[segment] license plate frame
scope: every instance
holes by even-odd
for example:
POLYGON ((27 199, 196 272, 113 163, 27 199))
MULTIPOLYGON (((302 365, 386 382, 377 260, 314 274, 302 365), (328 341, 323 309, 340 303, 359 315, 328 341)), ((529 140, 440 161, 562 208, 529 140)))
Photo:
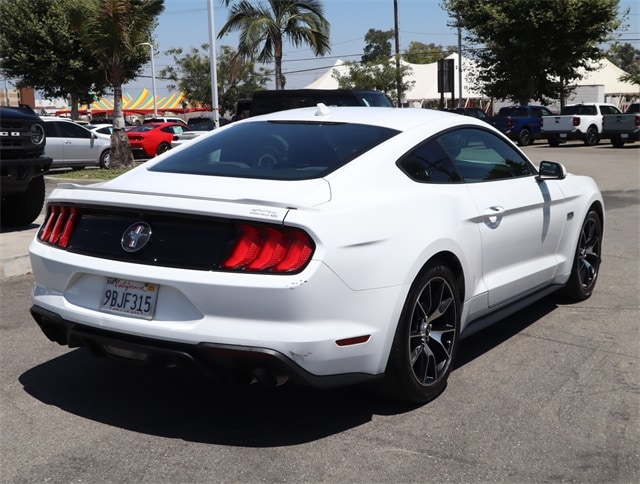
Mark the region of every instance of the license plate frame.
POLYGON ((156 284, 117 278, 113 277, 107 277, 101 294, 100 305, 100 310, 107 313, 150 320, 154 317, 160 285, 156 284))

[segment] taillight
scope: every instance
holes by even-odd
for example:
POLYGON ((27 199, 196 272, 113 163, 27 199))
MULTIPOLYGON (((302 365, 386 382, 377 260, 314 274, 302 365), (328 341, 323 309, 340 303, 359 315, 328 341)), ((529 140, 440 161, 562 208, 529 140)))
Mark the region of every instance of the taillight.
POLYGON ((635 125, 636 127, 640 127, 640 115, 636 115, 635 118, 635 125))
POLYGON ((574 117, 573 120, 573 126, 579 126, 580 124, 580 117, 574 117))
POLYGON ((507 128, 509 129, 513 129, 514 126, 514 122, 512 118, 510 116, 507 120, 507 128))
POLYGON ((299 229, 275 226, 262 226, 246 224, 239 225, 240 235, 229 257, 222 264, 222 268, 230 270, 253 272, 289 273, 297 271, 304 267, 312 257, 314 250, 314 243, 306 233, 299 229))
POLYGON ((53 205, 50 209, 46 219, 38 234, 38 239, 42 241, 65 249, 70 243, 73 232, 77 225, 80 218, 80 212, 78 208, 73 207, 53 205))

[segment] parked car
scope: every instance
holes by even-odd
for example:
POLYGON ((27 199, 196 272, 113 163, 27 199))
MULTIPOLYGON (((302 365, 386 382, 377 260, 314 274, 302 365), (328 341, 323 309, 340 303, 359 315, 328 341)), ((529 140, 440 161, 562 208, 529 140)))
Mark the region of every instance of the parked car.
POLYGON ((213 122, 210 123, 194 124, 190 126, 191 129, 181 134, 175 134, 171 143, 171 147, 174 148, 181 145, 186 142, 193 140, 199 137, 204 134, 206 134, 216 128, 213 122))
POLYGON ((458 107, 454 108, 445 108, 444 111, 451 112, 467 116, 471 116, 480 119, 484 121, 488 121, 489 117, 486 112, 479 108, 471 107, 458 107))
POLYGON ((320 103, 330 106, 394 107, 388 96, 383 92, 371 90, 331 89, 287 89, 285 90, 260 90, 254 92, 251 99, 240 99, 237 104, 236 111, 236 119, 241 119, 245 117, 261 115, 279 111, 303 107, 315 106, 320 103))
POLYGON ((181 118, 176 116, 174 117, 168 117, 163 116, 159 117, 150 117, 144 119, 142 124, 161 123, 166 123, 170 122, 184 125, 188 127, 188 123, 181 118))
POLYGON ((528 105, 526 106, 508 106, 500 108, 497 115, 488 119, 489 122, 511 139, 515 141, 521 146, 526 146, 532 143, 537 139, 541 138, 542 134, 541 130, 543 122, 543 117, 554 115, 547 107, 543 106, 528 105))
POLYGON ((86 128, 95 133, 109 136, 111 135, 113 130, 113 125, 111 124, 102 123, 98 124, 95 124, 87 125, 86 128))
POLYGON ((48 198, 45 223, 29 247, 34 278, 32 314, 46 336, 61 345, 90 347, 96 354, 169 366, 192 365, 224 378, 277 385, 287 380, 320 388, 370 381, 401 401, 426 402, 443 391, 461 339, 559 289, 577 302, 591 296, 599 274, 604 225, 603 199, 593 179, 569 174, 559 162, 543 161, 538 169, 511 141, 488 124, 471 117, 461 124, 459 115, 431 110, 321 106, 285 111, 238 121, 98 185, 59 185, 48 198))
POLYGON ((608 114, 603 117, 603 137, 609 138, 613 146, 617 148, 623 147, 625 143, 632 143, 640 140, 640 102, 631 103, 624 114, 608 114))
POLYGON ((126 131, 133 154, 135 159, 147 159, 163 153, 171 148, 171 144, 175 135, 180 135, 189 130, 186 124, 172 123, 157 123, 143 124, 126 131))
POLYGON ((18 106, 0 106, 0 227, 24 226, 32 223, 40 214, 44 204, 46 194, 44 175, 49 170, 52 159, 43 155, 46 143, 44 123, 30 106, 23 104, 18 106))
POLYGON ((542 128, 542 136, 547 139, 550 146, 556 146, 569 140, 582 140, 586 146, 594 146, 607 136, 603 132, 603 117, 606 115, 621 114, 620 109, 615 105, 603 103, 585 103, 568 105, 562 108, 560 115, 556 115, 544 118, 542 128))
POLYGON ((81 169, 87 166, 97 166, 107 169, 110 165, 110 147, 111 143, 110 136, 95 133, 67 118, 51 117, 43 117, 47 139, 45 150, 45 155, 53 159, 52 168, 63 167, 70 167, 76 169, 81 169))

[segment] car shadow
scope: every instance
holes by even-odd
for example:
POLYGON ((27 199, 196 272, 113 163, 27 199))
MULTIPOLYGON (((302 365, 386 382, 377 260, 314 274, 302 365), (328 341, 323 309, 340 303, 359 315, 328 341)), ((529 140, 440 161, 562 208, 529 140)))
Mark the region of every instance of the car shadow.
MULTIPOLYGON (((250 447, 290 446, 317 440, 370 422, 374 415, 396 415, 412 411, 422 406, 401 404, 385 399, 366 386, 357 386, 321 391, 295 385, 285 385, 273 388, 258 385, 238 386, 215 381, 176 369, 163 369, 138 366, 110 359, 97 358, 84 349, 76 349, 28 370, 18 377, 25 391, 39 401, 84 418, 127 430, 164 437, 209 444, 250 447)), ((462 341, 454 371, 508 340, 556 308, 555 300, 547 298, 493 326, 462 341)))
POLYGON ((30 223, 30 224, 18 226, 0 226, 0 233, 8 233, 24 231, 28 231, 34 229, 36 229, 40 227, 40 223, 30 223))

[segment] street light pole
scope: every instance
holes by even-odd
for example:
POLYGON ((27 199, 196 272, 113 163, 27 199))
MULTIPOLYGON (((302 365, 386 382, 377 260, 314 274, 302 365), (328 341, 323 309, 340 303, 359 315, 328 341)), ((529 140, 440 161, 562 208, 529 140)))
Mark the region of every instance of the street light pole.
POLYGON ((151 55, 152 84, 153 105, 154 109, 154 117, 158 116, 157 108, 156 89, 155 71, 154 56, 154 49, 152 43, 144 42, 137 45, 145 45, 150 47, 151 55))

